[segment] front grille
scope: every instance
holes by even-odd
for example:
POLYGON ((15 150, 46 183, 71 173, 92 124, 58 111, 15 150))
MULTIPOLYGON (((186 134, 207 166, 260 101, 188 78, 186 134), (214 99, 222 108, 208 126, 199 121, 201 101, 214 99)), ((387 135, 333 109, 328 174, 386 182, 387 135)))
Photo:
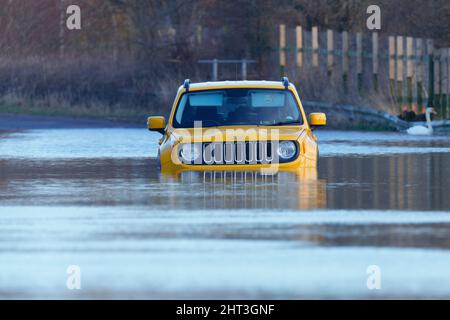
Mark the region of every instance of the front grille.
POLYGON ((180 157, 183 163, 193 165, 250 165, 265 164, 280 163, 277 152, 278 146, 278 141, 234 141, 232 142, 209 142, 198 144, 197 147, 201 147, 201 157, 195 161, 187 163, 180 157))

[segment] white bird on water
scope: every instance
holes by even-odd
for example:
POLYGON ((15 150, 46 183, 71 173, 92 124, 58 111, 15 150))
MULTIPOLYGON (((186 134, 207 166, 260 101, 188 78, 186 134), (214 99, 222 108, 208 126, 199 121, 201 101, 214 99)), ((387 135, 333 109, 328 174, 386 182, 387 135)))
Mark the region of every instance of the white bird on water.
POLYGON ((435 113, 435 111, 431 108, 427 108, 426 111, 425 115, 426 119, 427 127, 419 125, 418 126, 414 126, 408 129, 407 128, 407 133, 411 135, 432 135, 433 133, 433 129, 431 121, 431 113, 435 113))

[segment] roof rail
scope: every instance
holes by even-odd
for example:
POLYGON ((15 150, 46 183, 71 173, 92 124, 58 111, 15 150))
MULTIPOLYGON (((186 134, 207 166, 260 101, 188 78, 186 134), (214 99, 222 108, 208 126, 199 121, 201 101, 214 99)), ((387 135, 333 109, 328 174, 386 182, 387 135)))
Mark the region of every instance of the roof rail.
POLYGON ((189 91, 190 83, 190 79, 186 79, 184 82, 184 83, 183 87, 187 90, 185 91, 189 91))
POLYGON ((282 82, 286 89, 288 89, 290 83, 288 77, 283 77, 282 80, 282 82))

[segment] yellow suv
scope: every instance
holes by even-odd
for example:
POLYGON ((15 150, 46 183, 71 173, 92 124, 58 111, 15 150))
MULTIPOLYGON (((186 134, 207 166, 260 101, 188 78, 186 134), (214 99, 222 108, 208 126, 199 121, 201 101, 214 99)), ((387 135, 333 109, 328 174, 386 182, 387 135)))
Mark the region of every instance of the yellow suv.
POLYGON ((316 167, 318 156, 317 138, 312 131, 313 127, 326 125, 326 116, 322 113, 310 113, 308 121, 295 86, 285 76, 280 82, 266 81, 231 81, 195 83, 186 80, 177 93, 168 122, 162 117, 149 117, 147 125, 149 130, 159 132, 164 136, 160 139, 158 157, 162 172, 171 173, 198 170, 246 170, 289 171, 316 167))

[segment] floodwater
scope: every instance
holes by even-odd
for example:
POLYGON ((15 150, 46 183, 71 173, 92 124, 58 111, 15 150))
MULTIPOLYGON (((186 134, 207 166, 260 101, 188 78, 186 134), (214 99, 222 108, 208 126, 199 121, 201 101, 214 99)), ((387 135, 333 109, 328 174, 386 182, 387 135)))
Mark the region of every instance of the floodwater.
POLYGON ((412 137, 402 133, 376 133, 319 131, 320 159, 318 171, 306 170, 296 173, 279 173, 274 176, 238 172, 214 173, 185 173, 178 176, 161 176, 156 167, 157 142, 159 135, 142 129, 124 128, 75 128, 0 132, 0 298, 54 298, 71 299, 104 298, 210 299, 219 298, 450 298, 450 136, 412 137), (68 290, 66 269, 71 265, 80 266, 80 290, 68 290), (377 266, 380 288, 370 291, 366 283, 375 275, 367 273, 369 266, 377 266))

